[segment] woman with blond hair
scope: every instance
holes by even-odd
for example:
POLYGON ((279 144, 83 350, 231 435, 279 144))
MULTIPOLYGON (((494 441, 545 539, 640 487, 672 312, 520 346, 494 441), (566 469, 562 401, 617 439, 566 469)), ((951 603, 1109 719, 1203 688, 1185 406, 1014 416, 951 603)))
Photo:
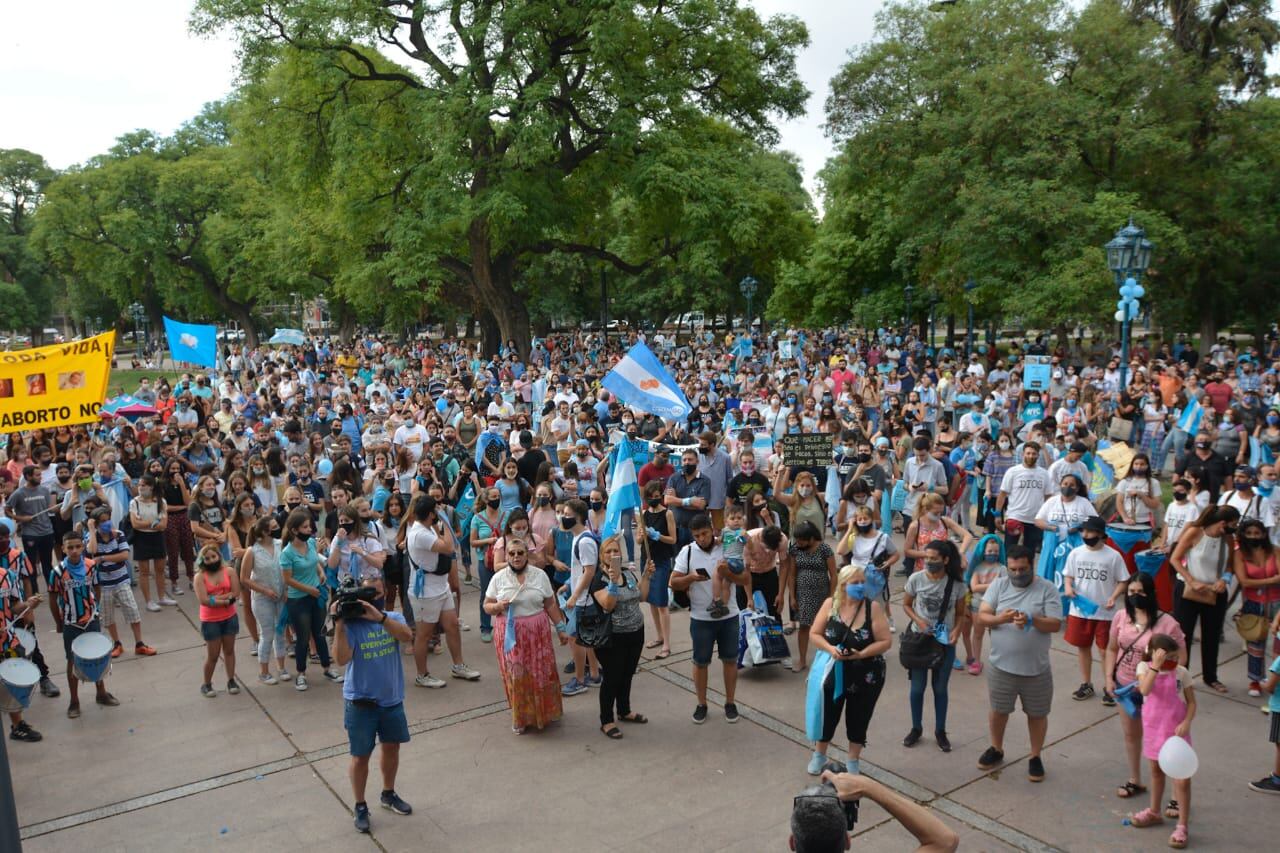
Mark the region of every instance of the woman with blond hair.
POLYGON ((848 772, 858 773, 861 753, 866 744, 867 730, 885 680, 886 666, 883 656, 892 646, 887 610, 872 587, 868 587, 864 567, 850 563, 839 572, 834 593, 821 606, 809 634, 809 640, 816 650, 814 665, 808 678, 808 699, 806 703, 806 727, 815 747, 806 770, 812 775, 819 775, 828 761, 827 752, 843 711, 848 742, 848 772))
POLYGON ((276 517, 268 515, 254 523, 248 534, 240 565, 240 579, 242 588, 251 591, 250 609, 257 620, 261 633, 256 652, 260 667, 259 682, 269 686, 290 678, 286 665, 286 644, 281 616, 285 606, 285 585, 279 562, 281 544, 279 540, 280 525, 276 517), (271 674, 270 665, 273 649, 278 675, 271 674))

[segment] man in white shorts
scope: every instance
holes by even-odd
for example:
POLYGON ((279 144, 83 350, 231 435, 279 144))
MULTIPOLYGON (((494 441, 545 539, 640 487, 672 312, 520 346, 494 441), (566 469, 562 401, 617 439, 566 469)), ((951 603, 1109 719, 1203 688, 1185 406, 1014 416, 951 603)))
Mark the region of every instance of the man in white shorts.
POLYGON ((463 663, 459 625, 455 602, 449 584, 449 568, 440 566, 440 556, 454 553, 454 538, 437 513, 435 501, 430 496, 418 496, 412 507, 413 518, 405 538, 410 565, 408 585, 409 601, 414 612, 415 624, 413 651, 417 670, 415 685, 428 688, 444 688, 447 682, 428 674, 428 647, 438 625, 443 630, 452 661, 451 676, 471 681, 480 679, 480 674, 463 663))

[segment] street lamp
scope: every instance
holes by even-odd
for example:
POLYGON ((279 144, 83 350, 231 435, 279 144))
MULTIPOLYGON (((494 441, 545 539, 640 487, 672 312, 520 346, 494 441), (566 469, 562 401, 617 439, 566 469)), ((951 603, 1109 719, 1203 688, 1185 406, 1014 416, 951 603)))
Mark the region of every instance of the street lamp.
POLYGON ((135 361, 141 361, 142 355, 142 338, 140 333, 142 323, 146 315, 144 306, 140 303, 134 302, 128 308, 134 323, 135 347, 135 361))
POLYGON ((1108 267, 1113 273, 1121 298, 1117 303, 1116 319, 1122 323, 1121 340, 1121 355, 1119 371, 1119 383, 1121 393, 1127 386, 1127 376, 1129 357, 1129 340, 1130 322, 1140 314, 1138 301, 1146 294, 1139 282, 1148 267, 1154 245, 1146 238, 1144 230, 1134 225, 1131 217, 1128 224, 1117 232, 1114 238, 1105 245, 1108 267))
POLYGON ((966 357, 973 355, 974 341, 974 311, 973 298, 969 295, 978 288, 979 284, 970 278, 963 286, 966 296, 968 311, 966 341, 966 357))
POLYGON ((758 289, 758 282, 752 277, 748 275, 740 282, 739 287, 740 291, 746 300, 747 305, 746 328, 746 333, 749 338, 753 336, 752 318, 753 314, 752 309, 753 299, 758 289))
POLYGON ((903 337, 909 336, 911 332, 912 323, 911 302, 914 291, 914 286, 909 283, 904 288, 906 329, 903 337))

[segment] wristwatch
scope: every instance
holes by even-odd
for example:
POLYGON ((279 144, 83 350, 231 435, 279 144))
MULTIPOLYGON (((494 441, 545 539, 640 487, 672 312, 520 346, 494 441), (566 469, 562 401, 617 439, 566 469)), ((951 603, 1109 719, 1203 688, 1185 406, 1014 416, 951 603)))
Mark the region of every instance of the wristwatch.
POLYGON ((387 622, 388 615, 385 611, 382 613, 382 617, 379 623, 380 625, 385 624, 386 620, 387 622))

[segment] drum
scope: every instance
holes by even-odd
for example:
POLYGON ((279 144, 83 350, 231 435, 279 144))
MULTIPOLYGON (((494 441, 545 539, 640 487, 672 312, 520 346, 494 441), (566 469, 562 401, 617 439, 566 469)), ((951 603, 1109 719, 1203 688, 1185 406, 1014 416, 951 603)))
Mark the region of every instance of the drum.
POLYGON ((24 656, 29 657, 38 647, 38 642, 35 632, 24 628, 14 627, 13 631, 24 651, 24 656))
POLYGON ((72 644, 72 653, 76 677, 86 682, 95 683, 101 680, 106 674, 110 665, 113 643, 107 634, 99 632, 88 632, 77 637, 72 644))
POLYGON ((0 711, 12 713, 25 709, 30 705, 31 695, 40 678, 38 667, 33 663, 24 659, 12 658, 0 662, 0 711))

